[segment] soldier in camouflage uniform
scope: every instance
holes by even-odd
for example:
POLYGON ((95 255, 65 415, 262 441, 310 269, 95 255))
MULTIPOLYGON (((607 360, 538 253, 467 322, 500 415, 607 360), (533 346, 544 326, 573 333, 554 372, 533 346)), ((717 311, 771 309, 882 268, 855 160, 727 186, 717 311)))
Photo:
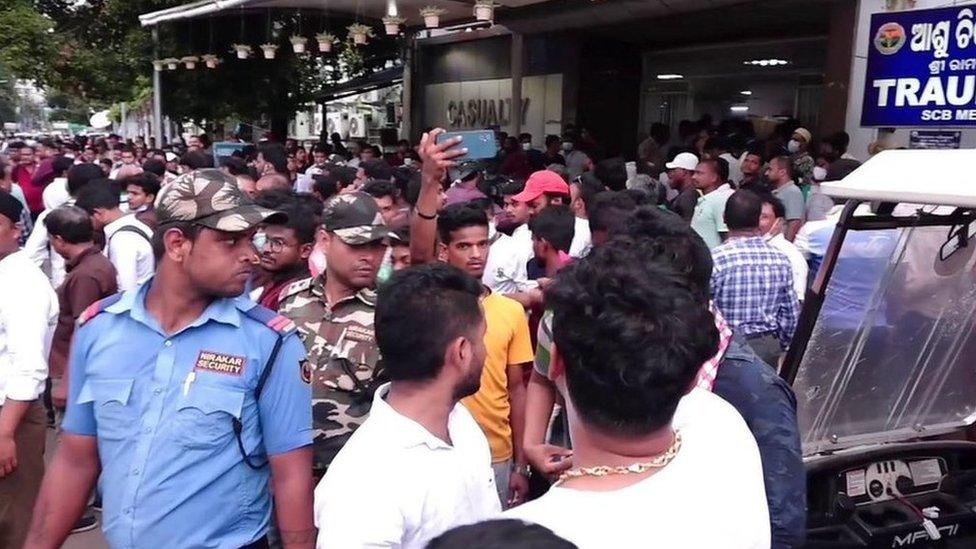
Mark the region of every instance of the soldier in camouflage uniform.
POLYGON ((363 192, 335 196, 326 204, 323 219, 327 234, 326 245, 327 267, 320 276, 296 282, 282 292, 279 313, 293 320, 306 347, 313 385, 314 469, 320 477, 343 445, 368 416, 374 390, 385 380, 374 333, 375 281, 391 236, 373 198, 363 192))

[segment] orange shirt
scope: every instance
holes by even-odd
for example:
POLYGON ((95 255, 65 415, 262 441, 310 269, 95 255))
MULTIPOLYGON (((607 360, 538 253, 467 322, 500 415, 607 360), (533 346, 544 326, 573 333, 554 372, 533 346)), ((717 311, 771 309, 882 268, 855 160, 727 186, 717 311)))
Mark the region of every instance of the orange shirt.
POLYGON ((517 302, 500 294, 492 293, 482 300, 487 326, 485 341, 487 353, 479 391, 475 394, 462 400, 487 436, 491 450, 493 463, 505 461, 513 457, 513 448, 508 387, 508 366, 532 362, 533 354, 528 323, 523 307, 517 302))

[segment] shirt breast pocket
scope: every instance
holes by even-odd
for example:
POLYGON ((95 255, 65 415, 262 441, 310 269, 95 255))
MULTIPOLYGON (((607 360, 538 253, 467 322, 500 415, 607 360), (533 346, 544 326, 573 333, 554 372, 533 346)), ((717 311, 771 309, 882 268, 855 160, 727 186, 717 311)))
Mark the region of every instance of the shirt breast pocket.
POLYGON ((93 411, 97 424, 97 437, 108 440, 121 440, 130 436, 137 423, 136 411, 134 405, 130 403, 134 379, 87 379, 79 394, 78 404, 92 403, 93 411))
POLYGON ((175 440, 186 449, 204 449, 220 447, 226 444, 229 438, 234 436, 233 419, 241 420, 244 397, 244 393, 233 389, 197 384, 191 388, 188 394, 182 397, 177 407, 173 431, 175 440))

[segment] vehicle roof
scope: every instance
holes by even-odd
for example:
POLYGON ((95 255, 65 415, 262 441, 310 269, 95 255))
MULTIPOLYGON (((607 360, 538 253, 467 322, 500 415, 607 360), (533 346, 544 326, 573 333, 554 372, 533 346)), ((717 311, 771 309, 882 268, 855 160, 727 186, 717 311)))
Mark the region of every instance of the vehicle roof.
POLYGON ((841 181, 825 182, 821 185, 822 191, 829 196, 836 198, 886 202, 943 205, 976 209, 976 150, 970 149, 955 150, 888 150, 877 154, 841 181))

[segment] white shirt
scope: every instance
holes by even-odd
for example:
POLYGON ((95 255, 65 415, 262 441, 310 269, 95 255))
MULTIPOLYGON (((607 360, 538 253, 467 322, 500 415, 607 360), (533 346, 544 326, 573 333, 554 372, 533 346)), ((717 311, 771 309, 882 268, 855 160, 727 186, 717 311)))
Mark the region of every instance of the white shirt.
MULTIPOLYGON (((491 244, 482 282, 493 291, 502 294, 510 294, 525 291, 537 287, 537 282, 528 279, 527 266, 528 261, 534 257, 531 236, 528 226, 524 224, 518 227, 510 237, 502 234, 491 244)), ((489 226, 489 238, 494 239, 497 234, 497 230, 492 222, 489 226)))
POLYGON ((741 181, 743 177, 740 160, 735 158, 731 153, 722 153, 719 157, 727 161, 729 169, 729 180, 735 182, 741 181))
POLYGON ((68 202, 70 198, 67 188, 67 178, 61 177, 53 180, 49 185, 45 187, 42 193, 42 200, 45 209, 54 209, 68 202))
POLYGON ((500 513, 500 504, 494 482, 489 446, 484 434, 469 412, 458 402, 447 420, 451 445, 433 435, 418 423, 394 410, 384 399, 390 388, 388 383, 376 392, 370 415, 340 451, 315 490, 315 524, 319 529, 317 549, 377 548, 382 547, 423 549, 431 539, 452 528, 493 518, 500 513))
POLYGON ((155 262, 152 247, 150 241, 138 234, 128 230, 119 232, 124 226, 132 226, 140 230, 151 239, 153 233, 152 229, 140 221, 133 215, 125 215, 103 227, 106 240, 104 252, 116 269, 119 291, 129 291, 151 278, 154 272, 155 262))
POLYGON ((8 398, 20 401, 33 401, 42 394, 48 374, 48 356, 59 313, 58 298, 44 274, 22 250, 0 259, 0 406, 8 398))
POLYGON ((794 286, 797 296, 800 301, 804 299, 806 292, 808 272, 809 268, 805 258, 796 245, 786 239, 783 234, 779 234, 768 240, 769 244, 779 250, 786 255, 790 262, 792 270, 794 286))
POLYGON ((591 235, 588 220, 576 216, 574 228, 574 235, 569 252, 570 257, 577 258, 585 257, 590 251, 592 247, 591 235))
POLYGON ((635 484, 617 490, 597 492, 555 487, 539 499, 505 512, 506 518, 516 518, 543 525, 583 549, 659 547, 673 549, 768 549, 770 545, 770 527, 760 457, 755 440, 742 418, 731 405, 710 392, 695 388, 679 402, 672 424, 682 435, 682 446, 674 460, 658 472, 635 484))

